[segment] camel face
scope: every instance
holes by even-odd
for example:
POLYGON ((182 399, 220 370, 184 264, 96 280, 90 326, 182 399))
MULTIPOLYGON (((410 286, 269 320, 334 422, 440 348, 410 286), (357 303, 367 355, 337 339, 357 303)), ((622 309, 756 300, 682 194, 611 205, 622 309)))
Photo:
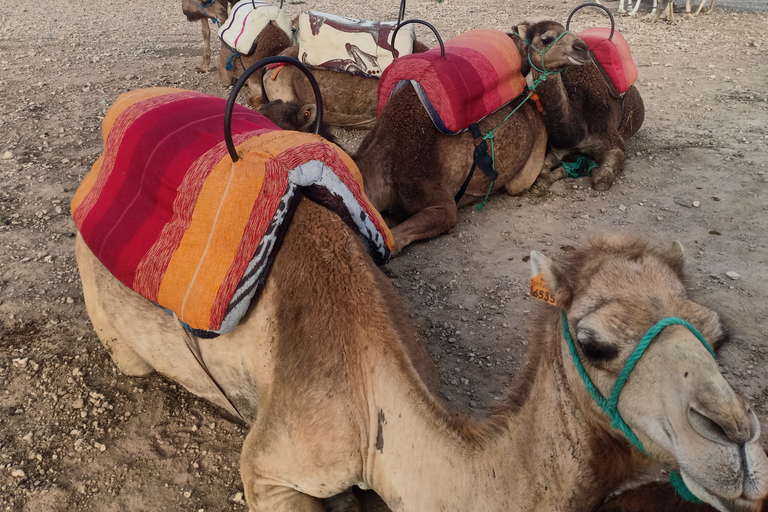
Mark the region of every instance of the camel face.
MULTIPOLYGON (((768 460, 758 441, 760 430, 757 417, 746 402, 735 393, 720 373, 715 358, 691 330, 681 325, 669 325, 660 331, 634 366, 619 396, 618 411, 650 456, 667 465, 670 470, 679 470, 686 485, 697 497, 723 511, 759 511, 760 499, 768 493, 768 460)), ((676 317, 685 320, 698 329, 715 350, 727 340, 728 334, 717 313, 688 299, 681 279, 682 249, 677 243, 665 253, 640 252, 639 248, 623 245, 616 238, 600 242, 600 250, 591 252, 589 261, 574 265, 584 254, 575 254, 567 265, 543 265, 547 283, 555 283, 554 293, 567 312, 569 328, 589 377, 604 397, 609 397, 626 362, 648 330, 665 317, 676 317)), ((573 365, 566 364, 572 382, 581 380, 573 365)), ((585 390, 583 383, 575 382, 574 387, 585 390)), ((585 401, 597 406, 587 393, 585 401)))
POLYGON ((550 21, 536 23, 532 26, 522 25, 518 27, 518 32, 523 38, 528 40, 531 47, 528 52, 530 60, 537 68, 551 71, 555 71, 571 65, 580 65, 590 61, 589 46, 576 35, 565 31, 564 27, 558 23, 550 21))

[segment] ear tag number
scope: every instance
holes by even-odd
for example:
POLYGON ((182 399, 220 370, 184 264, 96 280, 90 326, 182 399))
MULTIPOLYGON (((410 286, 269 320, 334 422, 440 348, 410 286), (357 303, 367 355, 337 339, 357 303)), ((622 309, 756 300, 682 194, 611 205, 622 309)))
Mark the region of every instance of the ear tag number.
POLYGON ((549 290, 544 281, 543 272, 531 279, 530 294, 533 297, 553 305, 557 305, 554 293, 549 290))

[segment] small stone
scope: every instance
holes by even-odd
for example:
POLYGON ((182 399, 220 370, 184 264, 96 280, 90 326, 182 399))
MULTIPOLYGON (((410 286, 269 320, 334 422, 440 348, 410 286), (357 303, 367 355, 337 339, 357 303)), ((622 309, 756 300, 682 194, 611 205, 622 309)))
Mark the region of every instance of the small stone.
POLYGON ((657 221, 663 221, 664 217, 662 216, 657 216, 657 221))
POLYGON ((619 208, 619 210, 623 212, 624 211, 628 208, 623 204, 620 204, 618 208, 619 208))
POLYGON ((698 207, 700 206, 700 202, 698 201, 693 201, 692 206, 694 207, 698 207))
POLYGON ((11 472, 11 476, 17 478, 25 478, 26 475, 24 471, 20 469, 16 469, 11 472))
POLYGON ((184 497, 186 498, 190 498, 191 496, 191 492, 189 491, 185 491, 183 494, 184 497))
POLYGON ((71 297, 66 297, 66 303, 68 304, 72 304, 74 303, 74 299, 71 297))
POLYGON ((725 273, 727 277, 733 280, 737 280, 741 277, 740 276, 737 272, 733 271, 729 271, 725 273))
POLYGON ((231 496, 230 500, 234 502, 241 502, 243 497, 243 493, 238 491, 233 495, 231 496))
POLYGON ((30 442, 32 441, 33 434, 31 431, 23 437, 22 440, 29 443, 30 442))
POLYGON ((82 409, 84 405, 84 402, 82 398, 78 398, 72 402, 72 408, 77 409, 82 409))
POLYGON ((12 158, 13 158, 13 153, 10 151, 5 151, 3 154, 3 160, 8 160, 12 158))

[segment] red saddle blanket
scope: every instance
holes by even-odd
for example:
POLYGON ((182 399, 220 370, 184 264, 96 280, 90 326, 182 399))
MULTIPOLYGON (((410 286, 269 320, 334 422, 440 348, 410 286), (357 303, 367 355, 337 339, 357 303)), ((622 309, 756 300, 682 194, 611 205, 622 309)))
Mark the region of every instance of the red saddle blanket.
POLYGON ((236 104, 232 117, 233 139, 241 158, 233 164, 224 142, 223 127, 226 100, 196 92, 162 88, 133 91, 119 96, 103 120, 104 151, 72 199, 72 216, 88 247, 116 278, 146 298, 173 312, 195 334, 208 337, 229 332, 235 327, 264 282, 295 207, 303 195, 332 208, 356 230, 376 261, 386 262, 394 245, 391 233, 363 193, 362 178, 352 159, 339 148, 316 135, 281 130, 261 114, 236 104))
POLYGON ((438 129, 445 134, 457 134, 495 111, 521 94, 527 82, 521 73, 521 57, 512 39, 505 32, 489 29, 479 29, 467 32, 445 42, 445 57, 441 57, 440 46, 423 53, 412 54, 400 57, 384 70, 378 88, 378 116, 393 93, 410 82, 414 87, 422 103, 438 129))
POLYGON ((609 84, 613 86, 617 94, 624 94, 638 78, 638 70, 632 58, 629 46, 626 40, 618 31, 614 31, 613 38, 609 39, 611 28, 590 28, 578 34, 588 45, 596 61, 606 77, 609 84))

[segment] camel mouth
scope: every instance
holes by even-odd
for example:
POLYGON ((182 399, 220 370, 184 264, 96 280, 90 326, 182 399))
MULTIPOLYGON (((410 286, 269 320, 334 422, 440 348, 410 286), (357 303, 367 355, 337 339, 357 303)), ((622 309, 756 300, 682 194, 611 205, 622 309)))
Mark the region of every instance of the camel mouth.
POLYGON ((572 56, 568 55, 567 57, 569 61, 572 65, 581 65, 585 64, 590 61, 588 57, 584 59, 576 58, 572 56))
POLYGON ((681 471, 684 476, 684 481, 696 497, 723 512, 760 512, 763 504, 763 498, 754 499, 743 495, 731 498, 721 496, 716 492, 691 480, 681 471))

